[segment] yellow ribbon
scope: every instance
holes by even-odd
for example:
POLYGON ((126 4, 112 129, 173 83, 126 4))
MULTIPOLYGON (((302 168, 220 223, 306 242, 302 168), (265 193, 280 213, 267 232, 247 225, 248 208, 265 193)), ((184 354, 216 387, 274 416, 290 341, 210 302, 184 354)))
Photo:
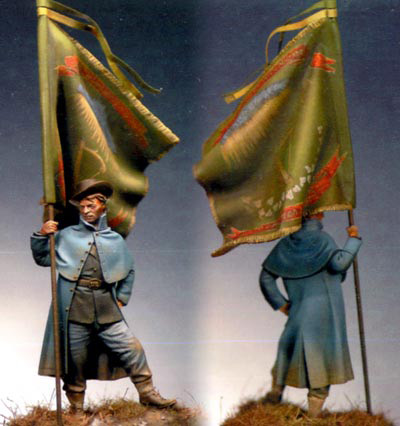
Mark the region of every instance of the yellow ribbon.
POLYGON ((96 35, 95 27, 94 26, 74 19, 61 14, 46 7, 37 7, 37 15, 42 16, 44 15, 53 20, 57 22, 73 28, 90 32, 95 35, 96 35))
POLYGON ((89 17, 73 9, 51 0, 37 0, 37 12, 38 16, 45 16, 54 21, 78 30, 83 30, 91 33, 96 37, 100 44, 110 67, 113 72, 125 87, 129 91, 139 99, 143 96, 140 92, 122 72, 119 67, 122 68, 130 74, 141 87, 153 93, 158 93, 161 91, 152 87, 143 81, 140 75, 121 59, 112 53, 109 45, 97 23, 89 17), (86 23, 64 15, 52 9, 57 9, 65 13, 69 13, 86 20, 91 23, 86 23))
MULTIPOLYGON (((267 67, 269 63, 268 60, 268 49, 269 43, 272 37, 277 33, 298 30, 307 26, 312 23, 324 18, 337 18, 337 9, 324 9, 304 19, 303 20, 278 27, 270 33, 266 43, 266 63, 265 67, 267 67)), ((226 103, 230 103, 240 98, 249 91, 254 84, 256 80, 249 84, 239 89, 224 95, 224 99, 226 103)), ((317 3, 310 8, 300 14, 299 16, 311 10, 326 4, 326 0, 317 3)))
POLYGON ((268 66, 269 63, 268 58, 268 49, 269 43, 271 39, 276 33, 280 32, 284 32, 297 30, 305 27, 314 22, 324 18, 337 18, 337 9, 324 9, 308 17, 301 21, 294 23, 278 27, 270 34, 267 40, 266 47, 266 65, 268 66))

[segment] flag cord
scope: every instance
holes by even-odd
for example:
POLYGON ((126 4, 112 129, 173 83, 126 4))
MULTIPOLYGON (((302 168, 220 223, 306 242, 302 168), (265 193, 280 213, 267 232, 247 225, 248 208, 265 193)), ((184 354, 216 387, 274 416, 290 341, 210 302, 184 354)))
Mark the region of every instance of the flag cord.
MULTIPOLYGON (((368 371, 366 348, 365 337, 364 323, 363 316, 361 295, 358 264, 357 258, 356 256, 353 263, 354 281, 355 291, 357 308, 359 331, 362 362, 363 373, 367 412, 372 415, 370 389, 368 371)), ((354 219, 353 210, 348 210, 348 216, 349 226, 354 226, 354 219)))

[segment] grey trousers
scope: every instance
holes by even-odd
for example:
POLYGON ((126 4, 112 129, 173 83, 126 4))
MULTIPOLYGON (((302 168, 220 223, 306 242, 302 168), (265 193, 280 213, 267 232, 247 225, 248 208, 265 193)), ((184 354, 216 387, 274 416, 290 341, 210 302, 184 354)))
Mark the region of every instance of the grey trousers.
POLYGON ((94 337, 99 338, 108 349, 119 361, 121 365, 127 372, 134 384, 141 383, 151 380, 152 375, 145 356, 144 350, 140 342, 132 333, 124 321, 120 321, 110 324, 100 325, 96 323, 90 324, 82 324, 70 322, 68 325, 69 347, 69 373, 63 378, 64 384, 63 389, 68 392, 76 392, 81 393, 85 391, 86 387, 85 368, 88 358, 88 349, 91 342, 94 337))

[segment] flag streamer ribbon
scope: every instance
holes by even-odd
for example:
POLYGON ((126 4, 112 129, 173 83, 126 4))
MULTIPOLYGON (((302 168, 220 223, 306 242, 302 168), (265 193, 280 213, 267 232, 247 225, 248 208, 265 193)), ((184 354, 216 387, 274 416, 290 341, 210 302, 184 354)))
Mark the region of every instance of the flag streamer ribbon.
MULTIPOLYGON (((330 9, 336 9, 336 0, 322 0, 316 3, 315 3, 311 6, 300 13, 288 19, 284 25, 287 25, 291 23, 302 16, 303 16, 317 9, 323 9, 321 8, 330 9)), ((278 54, 280 51, 282 46, 285 33, 286 32, 281 32, 279 43, 278 54)))
MULTIPOLYGON (((265 53, 266 57, 266 63, 265 67, 268 67, 269 61, 268 49, 270 41, 275 34, 280 33, 284 34, 286 32, 299 30, 309 25, 314 22, 316 22, 323 18, 337 18, 336 0, 324 0, 315 4, 295 17, 291 18, 285 25, 278 27, 270 33, 266 43, 265 53), (329 7, 331 5, 332 9, 324 9, 314 14, 299 22, 291 23, 289 21, 318 8, 323 7, 329 7)), ((241 88, 227 94, 224 97, 226 103, 230 103, 240 98, 247 93, 254 83, 254 81, 241 88)))
POLYGON ((161 90, 153 87, 148 84, 141 78, 139 74, 121 59, 112 53, 111 49, 98 24, 90 17, 74 9, 52 0, 37 0, 37 12, 38 16, 44 15, 57 22, 72 28, 89 32, 95 36, 99 42, 110 68, 128 90, 133 92, 136 97, 141 98, 142 94, 126 77, 117 66, 121 66, 128 74, 132 76, 138 85, 152 93, 159 94, 161 90), (63 14, 66 13, 87 21, 88 22, 81 22, 63 14))

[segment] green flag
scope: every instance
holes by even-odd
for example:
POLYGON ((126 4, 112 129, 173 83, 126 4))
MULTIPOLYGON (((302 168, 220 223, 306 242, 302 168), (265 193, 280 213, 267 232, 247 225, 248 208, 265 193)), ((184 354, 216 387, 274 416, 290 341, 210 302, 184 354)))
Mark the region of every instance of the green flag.
POLYGON ((223 245, 212 254, 218 257, 242 243, 259 243, 273 240, 299 230, 304 212, 315 213, 330 210, 342 210, 355 208, 354 170, 343 79, 341 47, 336 17, 336 2, 331 0, 324 0, 309 8, 306 12, 323 8, 306 19, 277 28, 273 33, 303 28, 264 70, 257 80, 243 89, 228 96, 229 100, 244 96, 235 110, 217 129, 205 143, 201 160, 194 168, 195 177, 206 190, 213 215, 224 239, 223 245))
POLYGON ((113 228, 124 236, 128 234, 134 223, 136 206, 148 191, 148 181, 143 172, 149 163, 160 159, 179 139, 139 101, 140 93, 120 70, 120 66, 130 73, 142 87, 155 91, 143 82, 137 74, 119 58, 113 55, 100 29, 94 21, 79 12, 51 0, 37 0, 38 16, 39 69, 42 127, 44 202, 53 204, 62 214, 58 218, 64 226, 75 220, 67 202, 75 185, 83 179, 92 178, 112 182, 114 193, 108 204, 108 222, 113 228), (105 67, 88 51, 60 27, 59 23, 75 28, 92 32, 99 40, 112 72, 105 67))

